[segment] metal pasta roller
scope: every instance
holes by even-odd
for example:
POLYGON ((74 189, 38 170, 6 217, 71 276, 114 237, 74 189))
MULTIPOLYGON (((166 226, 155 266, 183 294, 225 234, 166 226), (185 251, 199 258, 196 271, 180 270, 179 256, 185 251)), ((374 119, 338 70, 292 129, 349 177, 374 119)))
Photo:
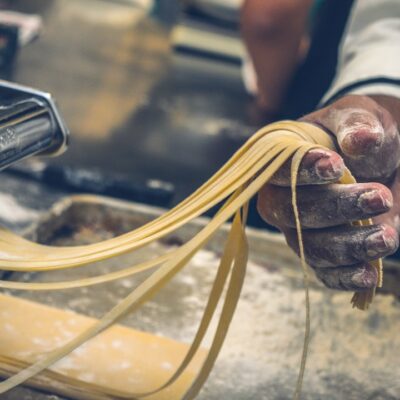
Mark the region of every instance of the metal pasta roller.
POLYGON ((6 81, 0 80, 0 171, 14 163, 30 156, 37 155, 55 156, 64 152, 68 144, 69 132, 59 112, 55 103, 50 94, 39 90, 6 81))

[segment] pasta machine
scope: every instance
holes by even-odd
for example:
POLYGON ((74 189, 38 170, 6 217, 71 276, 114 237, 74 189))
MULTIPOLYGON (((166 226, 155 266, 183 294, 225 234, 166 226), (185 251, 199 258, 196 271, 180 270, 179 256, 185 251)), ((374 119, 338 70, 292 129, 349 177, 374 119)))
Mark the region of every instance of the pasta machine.
POLYGON ((7 81, 0 80, 0 170, 6 168, 12 164, 25 158, 36 155, 51 156, 59 155, 66 150, 68 144, 69 132, 58 110, 54 100, 50 94, 42 91, 7 81))

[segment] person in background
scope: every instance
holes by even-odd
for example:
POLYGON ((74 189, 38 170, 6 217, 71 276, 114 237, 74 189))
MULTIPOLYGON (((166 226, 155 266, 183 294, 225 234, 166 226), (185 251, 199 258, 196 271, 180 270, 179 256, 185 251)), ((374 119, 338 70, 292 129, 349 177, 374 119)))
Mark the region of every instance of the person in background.
MULTIPOLYGON (((349 290, 364 290, 377 284, 377 274, 369 261, 395 253, 398 246, 400 227, 400 180, 399 173, 400 151, 399 127, 400 119, 400 2, 396 0, 356 0, 352 2, 340 45, 335 77, 316 109, 303 115, 300 120, 319 126, 334 136, 338 147, 337 152, 325 150, 311 150, 303 160, 299 176, 298 203, 304 231, 304 241, 307 260, 323 283, 330 288, 349 290), (349 185, 335 184, 344 171, 344 165, 348 166, 360 183, 349 185), (374 225, 366 227, 351 226, 349 222, 363 218, 373 218, 374 225)), ((282 2, 247 0, 243 8, 243 31, 257 77, 259 96, 272 112, 281 104, 287 81, 299 57, 299 50, 310 3, 305 0, 282 1, 291 6, 284 11, 275 9, 275 17, 281 20, 274 31, 270 18, 261 14, 282 2), (278 57, 282 63, 289 62, 285 68, 279 69, 278 57), (252 21, 257 21, 257 27, 245 26, 252 21), (292 7, 298 11, 286 14, 292 7), (274 45, 274 32, 278 41, 274 45), (268 66, 268 58, 273 64, 268 66)), ((265 186, 259 193, 258 208, 262 217, 283 232, 290 246, 297 252, 296 236, 291 208, 291 193, 289 185, 289 167, 287 164, 275 177, 273 183, 265 186)), ((306 86, 298 96, 308 97, 306 86)))
POLYGON ((245 0, 242 7, 241 18, 242 35, 249 54, 243 65, 243 73, 246 87, 249 92, 256 96, 257 105, 266 117, 272 119, 278 115, 291 79, 298 66, 304 59, 308 51, 310 39, 309 31, 310 11, 314 4, 314 0, 245 0))

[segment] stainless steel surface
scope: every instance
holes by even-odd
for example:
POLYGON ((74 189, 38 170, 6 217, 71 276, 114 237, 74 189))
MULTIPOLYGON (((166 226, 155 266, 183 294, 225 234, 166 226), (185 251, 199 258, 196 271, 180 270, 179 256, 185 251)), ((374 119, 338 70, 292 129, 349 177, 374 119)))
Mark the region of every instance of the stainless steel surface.
POLYGON ((67 148, 69 137, 69 131, 62 117, 54 100, 50 94, 33 88, 11 82, 0 80, 0 123, 0 127, 1 131, 12 132, 17 140, 15 150, 16 156, 20 153, 28 152, 25 156, 32 155, 38 153, 42 155, 53 156, 62 154, 67 148), (41 124, 34 120, 38 116, 42 116, 41 124), (35 144, 41 142, 44 144, 35 146, 35 144), (21 122, 25 122, 25 125, 21 125, 21 122))
MULTIPOLYGON (((299 365, 304 325, 304 296, 302 275, 297 258, 287 248, 281 236, 250 229, 248 233, 251 251, 249 268, 239 306, 222 352, 208 382, 198 399, 217 400, 223 399, 242 400, 252 399, 278 400, 291 398, 299 365)), ((353 311, 349 301, 352 294, 329 291, 313 281, 311 285, 312 325, 312 338, 304 386, 303 399, 355 400, 366 399, 392 400, 400 397, 399 366, 400 344, 400 304, 392 294, 379 294, 369 312, 353 311)), ((226 233, 224 227, 173 281, 137 313, 126 318, 124 324, 189 342, 197 325, 210 287, 226 233)), ((60 201, 31 231, 31 235, 41 242, 59 245, 68 245, 93 242, 127 231, 156 217, 162 210, 134 204, 104 200, 97 205, 86 204, 77 197, 60 201)), ((110 284, 76 290, 44 293, 20 293, 24 297, 98 317, 134 288, 138 279, 123 279, 110 284)), ((147 255, 162 252, 185 241, 201 228, 207 220, 198 219, 192 222, 167 238, 134 255, 58 274, 46 273, 40 277, 47 280, 59 278, 71 279, 105 272, 137 261, 147 255)), ((4 396, 5 400, 37 400, 60 399, 26 389, 19 388, 4 396)), ((20 279, 36 281, 39 276, 25 275, 20 279)), ((393 264, 390 268, 399 271, 399 264, 393 264)))

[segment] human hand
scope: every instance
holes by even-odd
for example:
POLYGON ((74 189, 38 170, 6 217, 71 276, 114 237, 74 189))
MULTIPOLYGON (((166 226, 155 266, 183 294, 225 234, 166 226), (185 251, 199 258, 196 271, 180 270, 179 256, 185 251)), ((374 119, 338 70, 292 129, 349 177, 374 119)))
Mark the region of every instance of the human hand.
MULTIPOLYGON (((383 97, 376 97, 376 102, 372 97, 350 95, 342 98, 328 106, 304 117, 302 121, 316 124, 336 137, 338 149, 338 153, 329 150, 315 149, 308 151, 301 164, 298 177, 297 201, 303 230, 304 249, 308 264, 314 269, 318 278, 329 288, 360 291, 374 287, 377 283, 377 272, 369 261, 395 253, 398 246, 400 227, 400 176, 399 172, 400 152, 400 141, 396 118, 400 118, 400 100, 383 97), (334 183, 343 175, 345 164, 360 183, 347 185, 334 183), (351 226, 349 222, 373 217, 374 226, 351 226)), ((263 219, 283 232, 289 245, 298 253, 298 246, 291 200, 290 177, 290 162, 288 162, 260 192, 258 198, 258 210, 263 219)))

